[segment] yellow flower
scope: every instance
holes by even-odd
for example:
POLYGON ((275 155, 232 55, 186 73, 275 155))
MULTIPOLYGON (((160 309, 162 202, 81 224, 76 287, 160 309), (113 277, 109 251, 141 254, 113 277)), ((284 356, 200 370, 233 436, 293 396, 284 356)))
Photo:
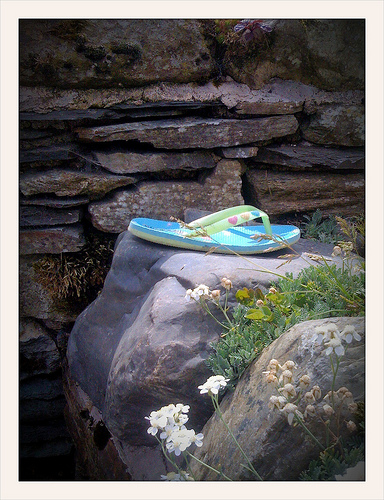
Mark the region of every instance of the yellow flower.
POLYGON ((326 416, 330 417, 330 416, 336 412, 334 410, 330 405, 326 404, 325 406, 324 404, 323 410, 326 416))
POLYGON ((334 257, 338 256, 342 254, 342 250, 340 246, 336 245, 333 249, 332 257, 334 257))
POLYGON ((295 362, 291 360, 289 360, 285 362, 281 368, 283 370, 292 370, 297 368, 297 366, 295 362))
POLYGON ((312 388, 312 392, 316 400, 319 399, 320 399, 321 395, 321 391, 320 387, 316 385, 312 388))
POLYGON ((290 383, 288 383, 284 385, 284 387, 278 389, 278 391, 282 393, 283 396, 287 398, 296 396, 296 392, 295 387, 290 383))
POLYGON ((289 425, 292 425, 293 420, 295 415, 302 419, 304 418, 302 414, 297 408, 297 406, 291 403, 287 403, 280 411, 281 411, 286 414, 288 421, 289 425))
POLYGON ((348 409, 351 413, 355 413, 358 409, 358 407, 357 403, 353 402, 348 405, 348 409))
POLYGON ((221 280, 221 283, 223 287, 227 290, 230 290, 232 287, 232 281, 227 278, 223 277, 221 280))
POLYGON ((286 400, 283 396, 276 396, 274 395, 270 397, 268 405, 270 409, 279 409, 283 408, 283 407, 287 401, 286 400))
POLYGON ((311 380, 309 376, 309 375, 304 374, 299 380, 299 387, 304 389, 308 387, 310 383, 311 380))
POLYGON ((346 421, 347 429, 351 432, 352 432, 356 431, 357 427, 355 423, 351 420, 347 422, 346 421))
POLYGON ((316 411, 314 406, 312 405, 307 405, 304 414, 305 419, 308 415, 310 417, 315 416, 316 411))
POLYGON ((313 392, 306 392, 304 396, 304 399, 306 403, 310 403, 315 402, 315 398, 313 392))
POLYGON ((270 372, 267 376, 267 383, 271 383, 276 384, 278 383, 278 379, 274 373, 272 372, 270 372))
POLYGON ((281 370, 281 368, 278 361, 275 359, 271 359, 267 367, 267 370, 272 371, 274 371, 276 374, 280 368, 281 370))

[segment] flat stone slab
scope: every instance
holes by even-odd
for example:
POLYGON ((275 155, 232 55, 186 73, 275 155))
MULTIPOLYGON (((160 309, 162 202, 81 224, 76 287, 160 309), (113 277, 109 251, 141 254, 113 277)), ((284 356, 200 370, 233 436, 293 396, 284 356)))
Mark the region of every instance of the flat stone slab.
POLYGON ((119 233, 126 230, 131 219, 137 217, 147 217, 166 220, 172 217, 183 219, 185 206, 215 211, 232 206, 243 204, 243 198, 241 192, 242 183, 241 178, 243 168, 237 160, 221 160, 205 179, 200 182, 196 181, 150 181, 137 184, 134 188, 123 189, 113 193, 104 199, 90 203, 88 209, 92 223, 99 230, 114 233, 119 233))
POLYGON ((43 120, 46 113, 51 113, 55 111, 82 110, 94 109, 99 110, 111 109, 116 110, 131 106, 139 113, 147 109, 148 105, 157 107, 160 101, 163 106, 170 105, 174 106, 204 104, 222 104, 234 111, 254 107, 264 108, 264 111, 274 110, 276 114, 279 103, 284 111, 290 106, 291 110, 302 107, 307 112, 314 112, 319 105, 331 104, 360 105, 365 95, 364 91, 358 90, 336 91, 327 91, 292 80, 282 80, 276 78, 258 90, 254 90, 245 84, 236 82, 231 79, 216 86, 211 82, 203 85, 166 83, 149 85, 143 88, 101 89, 84 90, 80 89, 52 89, 45 87, 20 87, 20 111, 24 113, 40 113, 43 120))
POLYGON ((58 209, 63 209, 82 205, 86 205, 90 201, 89 197, 85 196, 72 196, 67 198, 63 197, 55 197, 54 195, 25 197, 22 194, 19 198, 20 205, 24 205, 41 206, 50 207, 58 209))
POLYGON ((19 213, 19 221, 20 227, 43 226, 52 226, 66 224, 73 224, 79 222, 81 217, 81 209, 75 209, 67 210, 41 206, 34 206, 31 205, 27 206, 21 206, 19 213))
POLYGON ((223 157, 227 158, 236 159, 240 159, 256 157, 258 153, 259 148, 254 146, 245 146, 241 147, 237 147, 221 148, 220 153, 223 157))
POLYGON ((293 146, 284 145, 273 147, 260 147, 257 156, 257 162, 275 165, 287 166, 292 169, 300 169, 325 168, 347 170, 365 170, 365 155, 364 150, 348 149, 349 150, 317 146, 306 143, 293 146))
POLYGON ((63 147, 57 146, 38 148, 27 150, 21 150, 19 158, 21 163, 43 163, 55 161, 67 161, 73 157, 71 149, 75 150, 78 148, 73 144, 73 148, 68 146, 63 147))
POLYGON ((38 113, 30 112, 20 113, 20 122, 38 122, 55 125, 60 122, 69 122, 73 125, 89 124, 101 120, 120 120, 127 117, 132 118, 137 118, 181 116, 197 110, 204 110, 220 103, 203 102, 187 103, 166 103, 136 104, 123 102, 115 105, 109 108, 95 109, 80 109, 56 110, 45 113, 38 113))
POLYGON ((365 109, 363 105, 325 105, 317 108, 316 113, 311 116, 308 126, 303 126, 303 138, 316 144, 339 146, 362 147, 365 143, 365 109))
POLYGON ((20 176, 20 189, 23 194, 27 196, 52 193, 58 196, 67 196, 88 195, 91 197, 98 197, 118 187, 129 185, 137 181, 133 177, 125 176, 117 176, 106 173, 86 172, 71 170, 48 170, 50 171, 33 172, 24 174, 20 176))
POLYGON ((278 171, 270 169, 254 169, 247 170, 246 176, 248 189, 253 199, 257 199, 264 211, 270 215, 279 215, 289 213, 305 213, 319 208, 324 215, 353 216, 364 211, 365 199, 365 182, 364 173, 355 173, 345 176, 331 172, 298 172, 278 171))
POLYGON ((295 117, 291 115, 241 120, 188 118, 174 120, 160 120, 152 122, 128 123, 90 128, 80 128, 76 129, 77 134, 80 141, 91 142, 131 141, 135 140, 144 143, 149 143, 158 148, 172 149, 195 148, 203 148, 208 149, 218 147, 227 147, 267 140, 294 134, 298 127, 298 123, 295 117))
POLYGON ((83 232, 83 228, 81 224, 72 224, 74 225, 47 227, 40 229, 21 229, 19 235, 20 255, 48 253, 77 252, 85 246, 85 240, 83 232))
POLYGON ((174 170, 189 170, 210 169, 216 165, 214 155, 207 151, 203 151, 183 153, 149 152, 116 151, 108 152, 100 152, 96 151, 93 153, 96 158, 98 163, 105 169, 118 174, 127 174, 155 172, 174 170))

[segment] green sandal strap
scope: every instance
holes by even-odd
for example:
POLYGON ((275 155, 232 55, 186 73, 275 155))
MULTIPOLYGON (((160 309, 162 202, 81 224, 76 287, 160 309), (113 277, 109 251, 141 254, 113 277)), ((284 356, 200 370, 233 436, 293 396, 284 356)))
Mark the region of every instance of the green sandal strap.
MULTIPOLYGON (((195 220, 187 225, 190 227, 203 229, 206 234, 211 235, 246 222, 257 218, 261 218, 266 232, 266 234, 272 235, 271 225, 270 224, 268 215, 264 212, 252 206, 246 205, 235 206, 203 217, 195 220)), ((190 233, 189 236, 195 236, 202 235, 196 230, 196 234, 190 233)))

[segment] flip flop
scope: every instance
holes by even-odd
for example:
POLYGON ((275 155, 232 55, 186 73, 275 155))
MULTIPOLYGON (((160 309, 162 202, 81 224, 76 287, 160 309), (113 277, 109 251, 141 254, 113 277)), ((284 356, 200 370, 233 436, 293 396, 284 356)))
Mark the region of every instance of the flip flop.
POLYGON ((242 205, 220 211, 198 219, 188 224, 144 218, 136 218, 131 220, 128 229, 133 235, 148 241, 169 246, 206 252, 210 250, 219 253, 225 253, 254 254, 275 251, 297 242, 300 237, 300 229, 291 225, 270 225, 268 214, 252 206, 242 205), (235 227, 256 218, 261 218, 262 224, 258 225, 235 227))

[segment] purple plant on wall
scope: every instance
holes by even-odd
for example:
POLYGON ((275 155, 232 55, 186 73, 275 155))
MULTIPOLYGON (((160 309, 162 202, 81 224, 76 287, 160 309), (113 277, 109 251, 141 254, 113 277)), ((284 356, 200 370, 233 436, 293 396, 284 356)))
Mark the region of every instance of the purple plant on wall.
POLYGON ((254 39, 259 39, 262 34, 266 33, 270 33, 273 29, 273 23, 262 22, 264 20, 243 19, 242 21, 234 26, 234 32, 238 33, 243 32, 242 37, 245 42, 248 42, 254 39))

